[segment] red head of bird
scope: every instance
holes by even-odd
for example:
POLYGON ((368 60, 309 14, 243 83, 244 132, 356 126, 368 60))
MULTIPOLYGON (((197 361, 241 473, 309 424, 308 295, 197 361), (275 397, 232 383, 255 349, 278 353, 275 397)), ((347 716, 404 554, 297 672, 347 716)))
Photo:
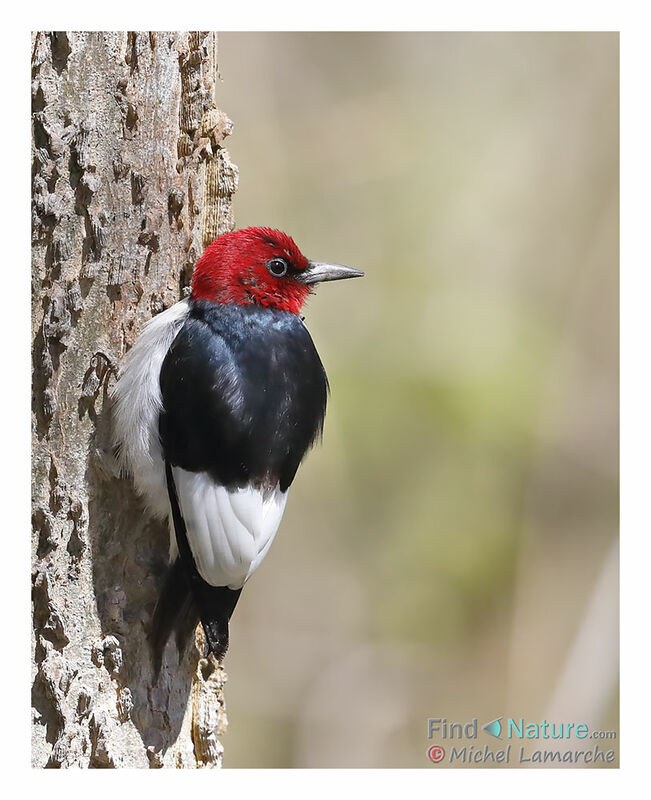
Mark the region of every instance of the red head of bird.
POLYGON ((253 304, 270 307, 298 314, 311 291, 312 285, 318 282, 361 276, 361 271, 340 265, 311 261, 304 256, 291 237, 282 232, 264 227, 250 227, 221 235, 207 247, 195 267, 192 279, 192 295, 195 300, 207 300, 218 303, 253 304))

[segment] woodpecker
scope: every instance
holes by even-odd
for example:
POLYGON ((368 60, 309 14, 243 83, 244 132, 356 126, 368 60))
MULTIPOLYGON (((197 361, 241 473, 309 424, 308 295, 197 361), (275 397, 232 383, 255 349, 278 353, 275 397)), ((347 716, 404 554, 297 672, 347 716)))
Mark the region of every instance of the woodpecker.
POLYGON ((173 631, 180 653, 197 622, 202 622, 207 650, 222 660, 229 645, 229 622, 243 587, 265 557, 278 530, 292 482, 304 456, 322 433, 329 385, 321 360, 299 312, 316 283, 362 276, 364 272, 347 266, 307 260, 289 235, 266 227, 253 227, 222 234, 207 247, 193 270, 190 296, 152 319, 124 358, 112 393, 118 457, 152 515, 170 520, 170 565, 154 612, 150 637, 156 675, 160 670, 164 648, 173 631))

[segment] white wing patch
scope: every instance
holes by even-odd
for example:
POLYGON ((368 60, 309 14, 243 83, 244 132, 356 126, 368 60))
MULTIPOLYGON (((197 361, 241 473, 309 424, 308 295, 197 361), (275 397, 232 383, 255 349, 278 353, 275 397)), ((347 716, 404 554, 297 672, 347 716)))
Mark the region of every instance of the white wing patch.
POLYGON ((132 474, 136 489, 142 495, 151 511, 159 517, 167 517, 170 512, 163 459, 158 428, 159 414, 163 407, 159 381, 162 364, 166 354, 189 313, 188 300, 183 300, 153 318, 147 325, 123 360, 120 367, 118 380, 111 393, 114 403, 114 431, 119 447, 119 460, 124 471, 132 474))
POLYGON ((207 473, 193 473, 174 466, 172 470, 181 512, 185 522, 188 540, 199 573, 212 586, 227 586, 233 589, 241 587, 263 560, 275 536, 283 514, 288 493, 276 488, 265 492, 251 486, 230 491, 214 482, 207 473))

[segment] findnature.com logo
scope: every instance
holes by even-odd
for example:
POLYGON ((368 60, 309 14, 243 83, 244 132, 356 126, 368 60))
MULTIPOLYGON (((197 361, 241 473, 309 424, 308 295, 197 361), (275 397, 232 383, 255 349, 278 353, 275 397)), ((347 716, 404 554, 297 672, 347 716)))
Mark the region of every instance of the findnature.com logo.
POLYGON ((506 718, 500 716, 479 726, 477 717, 466 723, 450 722, 445 718, 428 718, 428 738, 456 741, 447 748, 440 744, 428 747, 427 754, 430 761, 437 764, 446 760, 450 763, 470 764, 491 762, 508 764, 514 761, 522 764, 569 763, 581 763, 592 766, 599 762, 612 763, 615 759, 614 749, 604 750, 597 744, 588 749, 566 748, 559 747, 559 741, 572 739, 583 740, 617 739, 616 731, 591 730, 586 722, 550 722, 544 719, 539 722, 527 721, 523 718, 506 718), (505 741, 505 747, 495 750, 488 745, 480 746, 461 744, 461 740, 467 739, 472 740, 477 739, 479 730, 498 740, 505 741), (550 743, 553 747, 529 750, 523 745, 513 752, 512 740, 523 741, 556 740, 550 743))

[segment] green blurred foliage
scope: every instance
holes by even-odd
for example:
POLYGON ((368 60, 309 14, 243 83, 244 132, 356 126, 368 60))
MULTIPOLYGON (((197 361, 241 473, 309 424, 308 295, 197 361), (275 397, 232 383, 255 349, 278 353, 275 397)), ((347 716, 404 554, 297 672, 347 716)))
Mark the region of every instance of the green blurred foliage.
MULTIPOLYGON (((425 766, 425 718, 446 713, 455 718, 543 710, 578 630, 607 549, 616 535, 618 510, 618 40, 616 34, 404 34, 228 33, 220 36, 218 103, 236 123, 229 149, 241 172, 235 210, 238 227, 261 223, 288 231, 308 256, 364 268, 365 279, 321 287, 306 309, 307 321, 333 386, 322 448, 313 451, 299 472, 281 530, 269 556, 246 590, 233 622, 226 766, 425 766)), ((616 725, 617 701, 611 687, 602 699, 616 725)))

